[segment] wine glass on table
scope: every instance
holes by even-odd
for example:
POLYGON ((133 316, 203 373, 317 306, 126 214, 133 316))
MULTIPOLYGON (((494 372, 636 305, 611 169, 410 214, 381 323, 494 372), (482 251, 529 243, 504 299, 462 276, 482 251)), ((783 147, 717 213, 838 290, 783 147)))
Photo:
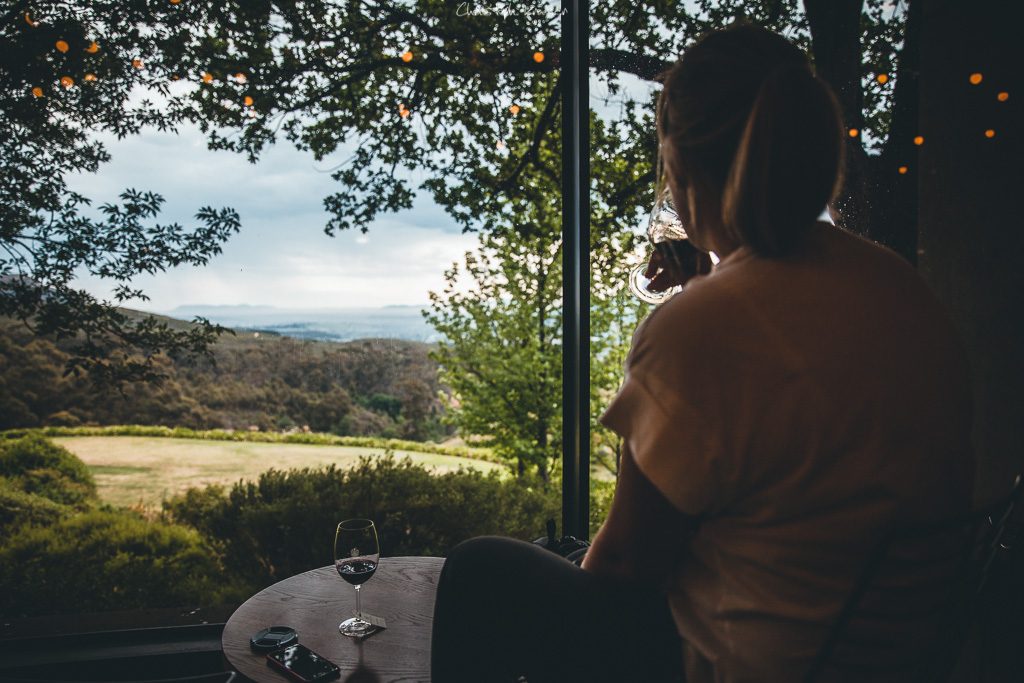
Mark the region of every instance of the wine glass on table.
POLYGON ((339 574, 345 581, 354 586, 356 593, 356 615, 339 623, 339 632, 346 636, 360 637, 372 632, 375 627, 369 622, 363 619, 360 604, 360 586, 370 579, 376 570, 379 562, 379 545, 377 533, 374 523, 367 519, 349 519, 338 524, 334 550, 335 566, 339 574))
POLYGON ((659 304, 681 290, 684 283, 695 275, 709 273, 718 259, 714 254, 707 254, 698 249, 690 242, 685 228, 673 203, 670 191, 666 184, 658 197, 647 222, 645 233, 651 249, 648 259, 630 271, 629 288, 636 297, 648 303, 659 304))

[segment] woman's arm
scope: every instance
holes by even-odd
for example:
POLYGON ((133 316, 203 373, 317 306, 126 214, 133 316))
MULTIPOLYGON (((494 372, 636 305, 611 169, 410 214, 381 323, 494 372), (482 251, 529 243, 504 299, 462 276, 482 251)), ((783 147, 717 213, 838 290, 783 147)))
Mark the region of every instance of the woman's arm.
POLYGON ((663 585, 673 574, 676 564, 681 560, 690 537, 697 526, 698 520, 677 510, 640 471, 628 447, 624 446, 614 498, 607 519, 596 535, 583 560, 582 568, 597 574, 663 585))

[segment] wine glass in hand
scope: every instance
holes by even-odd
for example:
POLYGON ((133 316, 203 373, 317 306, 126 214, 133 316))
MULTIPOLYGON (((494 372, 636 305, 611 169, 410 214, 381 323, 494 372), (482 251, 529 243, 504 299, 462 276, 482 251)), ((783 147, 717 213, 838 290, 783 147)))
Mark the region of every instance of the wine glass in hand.
POLYGON ((375 524, 369 519, 349 519, 338 524, 334 552, 336 570, 343 579, 354 586, 356 593, 356 616, 339 623, 339 631, 346 636, 360 637, 372 631, 374 626, 362 618, 360 603, 360 586, 370 579, 378 566, 379 558, 379 545, 375 524))
POLYGON ((635 267, 630 273, 629 286, 634 295, 648 303, 658 304, 666 300, 672 295, 681 290, 683 286, 693 275, 710 273, 714 257, 699 250, 690 243, 684 226, 672 201, 670 192, 666 186, 658 198, 648 220, 645 232, 652 249, 648 262, 635 267))

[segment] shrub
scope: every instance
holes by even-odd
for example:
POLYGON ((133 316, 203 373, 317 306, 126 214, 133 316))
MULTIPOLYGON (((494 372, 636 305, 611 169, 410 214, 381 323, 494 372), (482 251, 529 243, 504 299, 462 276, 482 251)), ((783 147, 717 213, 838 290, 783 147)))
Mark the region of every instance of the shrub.
POLYGON ((16 530, 18 526, 51 524, 70 512, 69 508, 42 496, 24 492, 14 481, 0 476, 0 534, 5 538, 16 530))
POLYGON ((28 526, 18 529, 0 548, 0 589, 4 596, 2 609, 4 617, 119 609, 210 604, 226 599, 240 599, 245 593, 222 586, 224 575, 213 552, 196 531, 179 525, 148 522, 129 512, 94 510, 59 520, 49 527, 28 526))
POLYGON ((543 535, 546 518, 560 519, 560 489, 554 485, 545 490, 536 482, 525 482, 464 469, 438 476, 406 459, 399 461, 391 456, 362 459, 354 469, 343 471, 334 467, 264 472, 257 482, 239 482, 226 494, 218 487, 189 491, 164 504, 171 519, 193 525, 211 540, 222 554, 228 574, 245 578, 252 588, 333 562, 333 541, 337 523, 345 518, 368 517, 377 522, 383 555, 445 555, 454 545, 472 536, 488 534, 506 535, 529 540, 543 535))
POLYGON ((14 486, 25 492, 45 497, 57 503, 82 507, 97 500, 95 482, 86 465, 70 452, 37 434, 30 434, 21 438, 5 442, 0 441, 0 476, 8 478, 14 486))

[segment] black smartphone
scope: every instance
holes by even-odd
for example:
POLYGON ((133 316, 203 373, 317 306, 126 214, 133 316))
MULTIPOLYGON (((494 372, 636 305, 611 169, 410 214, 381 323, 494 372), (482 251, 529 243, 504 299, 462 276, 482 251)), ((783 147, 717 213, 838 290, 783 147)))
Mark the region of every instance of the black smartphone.
POLYGON ((340 668, 333 663, 300 644, 295 644, 267 654, 268 664, 280 670, 294 679, 303 683, 317 683, 340 677, 340 668))

